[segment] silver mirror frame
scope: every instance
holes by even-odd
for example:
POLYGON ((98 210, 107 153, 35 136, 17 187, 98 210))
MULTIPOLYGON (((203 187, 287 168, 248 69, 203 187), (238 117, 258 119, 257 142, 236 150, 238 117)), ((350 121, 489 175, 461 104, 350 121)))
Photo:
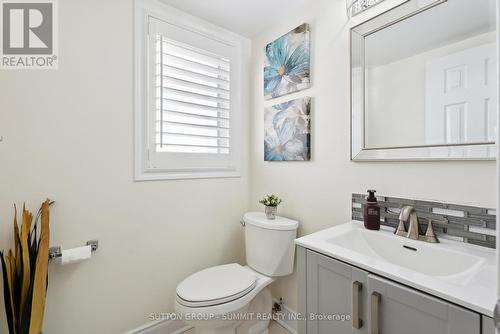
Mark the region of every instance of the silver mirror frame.
POLYGON ((419 161, 452 160, 495 160, 497 151, 496 143, 458 144, 454 145, 394 147, 386 148, 366 148, 365 141, 365 127, 364 120, 365 104, 364 91, 365 71, 364 40, 367 36, 396 23, 446 2, 449 0, 437 0, 424 2, 416 0, 408 0, 398 6, 350 29, 350 58, 351 80, 351 161, 419 161))

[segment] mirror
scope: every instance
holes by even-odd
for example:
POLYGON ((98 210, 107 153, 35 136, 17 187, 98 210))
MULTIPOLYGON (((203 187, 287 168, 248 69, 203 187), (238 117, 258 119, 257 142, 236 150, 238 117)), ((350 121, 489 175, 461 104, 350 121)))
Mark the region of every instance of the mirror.
POLYGON ((497 136, 497 58, 496 7, 495 0, 443 0, 439 1, 411 0, 351 30, 352 120, 352 160, 494 159, 496 155, 495 141, 497 136))

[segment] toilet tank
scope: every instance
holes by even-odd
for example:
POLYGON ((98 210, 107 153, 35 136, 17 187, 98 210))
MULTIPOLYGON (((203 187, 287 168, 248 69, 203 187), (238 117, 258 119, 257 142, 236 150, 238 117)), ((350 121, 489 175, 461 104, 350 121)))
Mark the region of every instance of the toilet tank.
POLYGON ((267 276, 272 277, 290 275, 293 271, 295 248, 294 242, 298 226, 297 221, 277 216, 275 220, 267 219, 265 214, 261 212, 249 212, 244 215, 245 229, 245 243, 247 264, 253 269, 267 276))

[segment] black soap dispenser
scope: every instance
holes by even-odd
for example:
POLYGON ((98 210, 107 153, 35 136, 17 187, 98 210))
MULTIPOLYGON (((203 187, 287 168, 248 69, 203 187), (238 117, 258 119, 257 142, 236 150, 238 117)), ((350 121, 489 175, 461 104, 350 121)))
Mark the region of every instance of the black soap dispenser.
POLYGON ((365 203, 363 212, 364 224, 365 228, 371 230, 380 230, 380 208, 378 204, 377 199, 375 196, 376 190, 368 190, 368 196, 365 203))

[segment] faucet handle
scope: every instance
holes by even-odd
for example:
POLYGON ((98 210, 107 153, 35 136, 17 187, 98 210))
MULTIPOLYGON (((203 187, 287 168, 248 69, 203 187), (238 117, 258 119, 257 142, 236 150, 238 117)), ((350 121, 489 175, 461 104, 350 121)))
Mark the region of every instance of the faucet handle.
POLYGON ((439 243, 439 241, 434 232, 433 226, 432 224, 433 220, 429 218, 428 220, 428 224, 426 232, 424 236, 422 236, 422 240, 427 242, 434 243, 439 243))
POLYGON ((440 220, 434 220, 430 218, 428 218, 428 224, 427 229, 425 235, 420 237, 421 240, 424 241, 431 243, 439 243, 439 240, 435 234, 432 223, 434 222, 441 225, 445 225, 449 223, 448 219, 440 220))

